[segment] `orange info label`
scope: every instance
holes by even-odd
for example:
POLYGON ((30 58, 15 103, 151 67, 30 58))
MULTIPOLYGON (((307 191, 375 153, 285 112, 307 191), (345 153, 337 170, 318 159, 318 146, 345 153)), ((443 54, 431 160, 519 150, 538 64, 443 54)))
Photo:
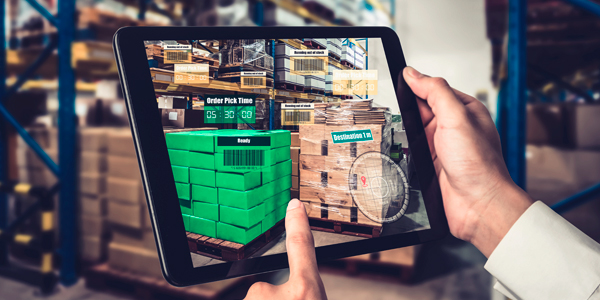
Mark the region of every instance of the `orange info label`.
POLYGON ((191 45, 184 45, 179 44, 175 45, 163 45, 164 55, 164 63, 167 64, 192 63, 192 52, 191 54, 192 49, 191 45))
POLYGON ((251 72, 241 72, 241 83, 240 88, 245 89, 262 88, 266 88, 266 72, 257 71, 253 71, 251 72))
POLYGON ((200 63, 198 64, 174 64, 174 84, 209 84, 209 65, 205 63, 200 63))
POLYGON ((333 76, 332 87, 334 95, 377 95, 378 85, 377 70, 334 70, 332 76, 333 76))
POLYGON ((293 50, 290 54, 290 73, 294 75, 327 75, 328 67, 328 50, 322 49, 308 49, 306 50, 293 50))

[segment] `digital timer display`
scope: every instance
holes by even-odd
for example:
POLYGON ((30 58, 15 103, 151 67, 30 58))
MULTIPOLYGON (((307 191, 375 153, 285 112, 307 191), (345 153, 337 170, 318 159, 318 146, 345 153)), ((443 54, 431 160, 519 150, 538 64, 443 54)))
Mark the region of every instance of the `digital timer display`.
POLYGON ((204 123, 209 124, 241 124, 245 123, 252 124, 256 123, 256 114, 255 99, 254 95, 221 95, 211 96, 207 95, 204 102, 204 123))
POLYGON ((210 124, 236 124, 245 123, 254 124, 256 119, 254 106, 204 106, 204 122, 210 124))

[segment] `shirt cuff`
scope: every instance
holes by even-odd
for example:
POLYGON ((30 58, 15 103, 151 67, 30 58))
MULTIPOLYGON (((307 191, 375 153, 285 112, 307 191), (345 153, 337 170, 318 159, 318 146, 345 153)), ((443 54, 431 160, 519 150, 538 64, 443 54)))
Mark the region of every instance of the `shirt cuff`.
POLYGON ((589 299, 600 283, 600 245, 579 230, 541 202, 537 201, 521 216, 498 245, 489 258, 485 266, 486 270, 492 274, 513 297, 524 299, 589 299))

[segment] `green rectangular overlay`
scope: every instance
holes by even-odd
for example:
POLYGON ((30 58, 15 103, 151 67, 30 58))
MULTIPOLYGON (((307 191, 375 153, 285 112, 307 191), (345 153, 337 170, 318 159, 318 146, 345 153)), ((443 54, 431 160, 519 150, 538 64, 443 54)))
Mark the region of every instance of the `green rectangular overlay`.
POLYGON ((331 132, 332 138, 334 144, 347 143, 365 141, 372 141, 373 139, 372 133, 370 129, 366 129, 364 130, 357 130, 347 131, 335 132, 331 132))

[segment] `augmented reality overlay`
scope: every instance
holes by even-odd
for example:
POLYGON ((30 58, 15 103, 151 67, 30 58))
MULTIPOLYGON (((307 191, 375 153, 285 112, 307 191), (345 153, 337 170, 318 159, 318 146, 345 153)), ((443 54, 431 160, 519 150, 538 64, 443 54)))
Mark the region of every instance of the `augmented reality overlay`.
POLYGON ((195 267, 285 252, 285 217, 287 204, 293 197, 304 202, 317 247, 428 229, 430 226, 410 152, 381 39, 330 38, 326 39, 296 38, 289 39, 199 40, 176 40, 146 41, 145 46, 156 97, 162 123, 190 251, 195 267))

